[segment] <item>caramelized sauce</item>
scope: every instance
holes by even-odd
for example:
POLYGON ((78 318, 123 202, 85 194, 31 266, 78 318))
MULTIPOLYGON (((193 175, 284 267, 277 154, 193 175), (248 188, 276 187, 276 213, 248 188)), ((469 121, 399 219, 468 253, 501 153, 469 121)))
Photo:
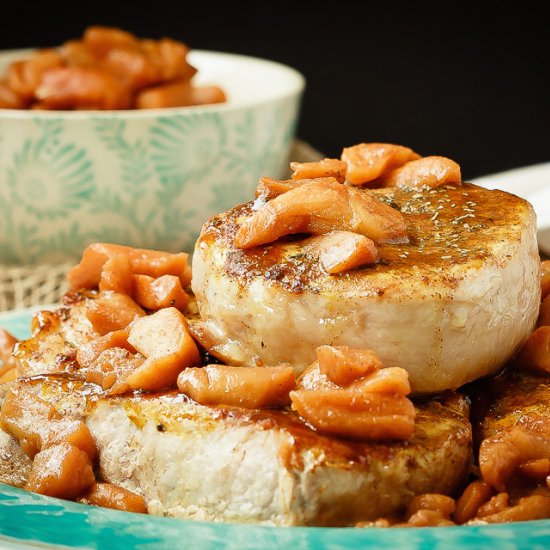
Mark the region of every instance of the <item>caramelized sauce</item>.
POLYGON ((527 202, 513 195, 497 190, 487 190, 471 184, 449 186, 426 190, 392 189, 365 190, 401 212, 405 218, 409 242, 404 244, 378 244, 379 260, 375 265, 360 268, 343 274, 328 276, 319 265, 317 260, 305 253, 302 245, 305 235, 296 235, 281 239, 271 244, 243 251, 233 246, 233 240, 242 220, 252 215, 254 210, 262 206, 254 202, 238 206, 209 220, 205 225, 197 246, 209 247, 217 243, 226 249, 224 270, 245 285, 258 277, 275 282, 291 292, 319 292, 338 285, 338 281, 351 281, 364 291, 379 295, 387 289, 389 278, 405 279, 419 269, 422 273, 420 280, 428 287, 436 281, 444 281, 446 285, 457 284, 461 276, 453 275, 453 267, 467 263, 481 266, 483 261, 493 253, 495 247, 506 237, 519 237, 524 226, 525 213, 533 210, 527 202))
POLYGON ((323 463, 344 464, 351 466, 363 466, 374 460, 387 460, 404 452, 419 453, 423 449, 436 448, 449 438, 449 431, 457 441, 471 438, 468 416, 469 409, 466 399, 452 392, 447 393, 439 398, 419 401, 416 405, 417 417, 415 431, 410 439, 405 441, 367 442, 320 434, 301 420, 297 414, 287 409, 279 410, 274 409, 253 410, 223 405, 203 407, 195 404, 186 396, 171 390, 160 393, 146 393, 116 398, 109 400, 123 405, 129 417, 141 429, 147 421, 153 421, 156 426, 162 425, 162 432, 178 432, 187 420, 200 420, 202 429, 216 429, 222 422, 234 426, 251 425, 263 430, 278 429, 289 435, 292 441, 292 453, 288 448, 284 453, 286 462, 296 468, 300 468, 302 452, 309 449, 319 453, 323 463), (454 430, 449 430, 449 424, 454 425, 454 430))

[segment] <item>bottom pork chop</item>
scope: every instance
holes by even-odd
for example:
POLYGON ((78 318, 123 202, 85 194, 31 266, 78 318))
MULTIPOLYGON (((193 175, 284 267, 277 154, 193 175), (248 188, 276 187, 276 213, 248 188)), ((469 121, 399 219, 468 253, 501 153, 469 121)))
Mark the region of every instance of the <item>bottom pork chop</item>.
MULTIPOLYGON (((50 375, 18 380, 17 384, 31 389, 61 412, 74 417, 84 417, 97 443, 101 478, 144 496, 150 513, 176 517, 216 521, 256 522, 283 526, 300 525, 343 525, 391 514, 404 508, 413 495, 427 492, 452 493, 463 480, 469 469, 471 458, 471 432, 466 401, 455 393, 418 404, 415 433, 409 441, 379 443, 354 441, 321 435, 304 425, 294 413, 282 411, 257 411, 224 406, 202 407, 177 392, 113 398, 103 397, 99 387, 72 379, 66 375, 50 375)), ((12 483, 11 478, 1 474, 6 469, 0 466, 0 481, 12 483)))
POLYGON ((476 445, 479 444, 479 460, 480 472, 484 480, 499 491, 507 491, 512 495, 532 490, 533 480, 544 487, 544 494, 549 494, 550 485, 550 376, 543 372, 538 373, 524 370, 519 364, 497 376, 479 385, 473 393, 476 445))
MULTIPOLYGON (((471 461, 471 431, 466 400, 453 392, 440 398, 418 402, 415 432, 409 440, 396 442, 364 442, 321 435, 303 423, 294 412, 283 410, 249 410, 226 406, 201 406, 178 392, 107 397, 100 386, 82 381, 75 358, 76 348, 94 335, 85 313, 87 300, 95 299, 93 294, 76 296, 57 312, 39 315, 34 322, 34 337, 18 345, 15 355, 21 373, 27 376, 12 383, 31 390, 53 405, 59 413, 76 418, 84 418, 96 441, 99 453, 99 471, 102 479, 143 495, 150 513, 177 517, 219 521, 256 522, 277 525, 343 525, 391 514, 405 507, 413 495, 430 492, 453 493, 468 474, 471 461)), ((31 463, 10 435, 0 432, 0 482, 23 486, 31 463)), ((0 400, 7 389, 0 387, 0 400)))
POLYGON ((539 374, 519 369, 510 368, 496 377, 488 379, 477 385, 472 393, 474 405, 473 410, 475 422, 475 434, 478 442, 505 432, 511 428, 519 426, 534 433, 550 438, 550 377, 543 373, 539 374))

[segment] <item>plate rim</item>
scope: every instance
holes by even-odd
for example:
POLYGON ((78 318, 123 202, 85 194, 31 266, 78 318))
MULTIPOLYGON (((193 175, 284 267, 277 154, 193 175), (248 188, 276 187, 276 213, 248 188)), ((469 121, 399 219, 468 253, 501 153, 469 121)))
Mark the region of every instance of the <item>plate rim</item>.
POLYGON ((550 162, 544 162, 515 168, 487 175, 472 179, 471 182, 482 187, 490 189, 499 189, 506 192, 514 194, 530 202, 534 208, 537 215, 537 229, 540 230, 550 226, 550 210, 547 193, 550 193, 550 162))

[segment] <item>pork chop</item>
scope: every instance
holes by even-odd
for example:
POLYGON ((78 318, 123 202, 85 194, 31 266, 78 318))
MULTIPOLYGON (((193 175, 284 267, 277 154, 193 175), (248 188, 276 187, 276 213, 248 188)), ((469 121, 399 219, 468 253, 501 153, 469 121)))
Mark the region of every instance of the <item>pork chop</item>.
MULTIPOLYGON (((301 421, 297 414, 288 410, 250 410, 226 406, 202 406, 176 391, 152 394, 138 393, 117 397, 107 397, 101 387, 84 381, 74 357, 78 340, 93 337, 85 316, 85 304, 93 295, 74 296, 70 305, 47 315, 48 322, 38 325, 32 338, 18 346, 17 361, 37 375, 15 381, 13 385, 26 387, 50 403, 61 414, 85 420, 98 446, 100 478, 143 496, 151 513, 177 517, 221 521, 236 521, 277 525, 343 525, 391 514, 405 507, 412 496, 428 492, 451 493, 459 487, 468 473, 471 461, 471 433, 467 400, 454 393, 417 403, 415 431, 409 440, 397 442, 363 442, 321 435, 301 421)), ((10 436, 0 432, 0 482, 23 486, 31 463, 10 436)))
MULTIPOLYGON (((283 526, 302 525, 346 525, 395 513, 403 509, 414 495, 424 493, 453 493, 465 479, 471 464, 471 434, 467 401, 454 393, 418 404, 415 431, 410 440, 397 442, 363 442, 321 435, 304 424, 294 412, 249 410, 225 406, 201 406, 175 391, 156 394, 106 398, 98 386, 84 383, 65 374, 19 379, 16 384, 31 389, 65 415, 84 419, 98 446, 100 476, 104 480, 143 496, 150 513, 188 519, 258 523, 283 526)), ((7 475, 0 446, 0 482, 11 483, 13 478, 7 475)), ((11 437, 2 434, 0 445, 14 445, 11 437)))
POLYGON ((205 224, 195 247, 192 284, 202 320, 195 330, 209 350, 231 364, 276 366, 288 362, 299 373, 315 359, 315 348, 323 344, 373 349, 385 366, 407 369, 414 393, 430 393, 454 388, 498 370, 522 345, 536 322, 540 298, 539 265, 533 209, 526 201, 506 193, 468 184, 426 190, 396 189, 364 190, 401 211, 407 224, 408 244, 378 244, 379 263, 332 276, 323 270, 318 259, 307 254, 303 236, 286 237, 267 245, 241 251, 233 242, 239 227, 259 208, 257 203, 244 204, 212 218, 205 224))

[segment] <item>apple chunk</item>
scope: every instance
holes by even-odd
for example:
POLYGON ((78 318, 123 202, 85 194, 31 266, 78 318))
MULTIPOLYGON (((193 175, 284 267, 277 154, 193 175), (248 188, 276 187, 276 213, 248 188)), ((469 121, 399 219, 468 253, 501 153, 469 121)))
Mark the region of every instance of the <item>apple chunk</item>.
POLYGON ((149 316, 137 319, 131 326, 128 338, 128 342, 139 352, 147 358, 144 363, 128 376, 125 381, 130 388, 155 391, 176 384, 178 375, 183 369, 200 363, 200 355, 197 347, 189 331, 186 319, 175 307, 169 307, 161 310, 149 316))

